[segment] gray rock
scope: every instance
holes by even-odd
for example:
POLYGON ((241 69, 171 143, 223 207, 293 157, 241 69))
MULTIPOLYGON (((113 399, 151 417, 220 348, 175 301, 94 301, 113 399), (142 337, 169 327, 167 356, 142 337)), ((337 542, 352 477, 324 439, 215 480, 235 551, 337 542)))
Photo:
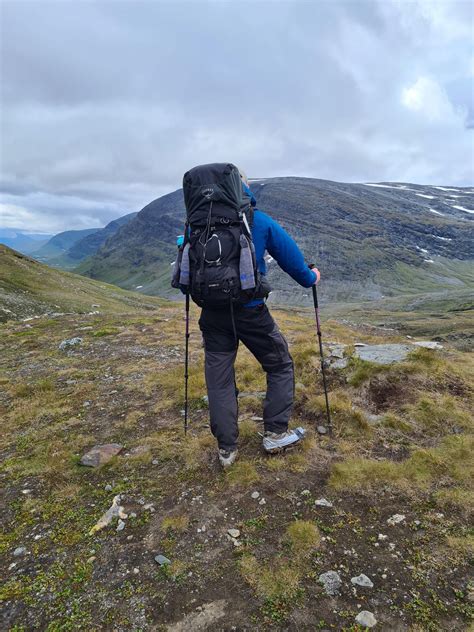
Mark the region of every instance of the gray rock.
POLYGON ((320 425, 318 426, 317 427, 317 432, 322 435, 323 435, 327 434, 327 428, 325 426, 321 425, 320 425))
POLYGON ((413 343, 411 343, 418 347, 430 349, 434 350, 438 350, 443 349, 443 344, 442 346, 439 342, 433 341, 417 341, 413 343))
POLYGON ((318 506, 326 507, 331 508, 333 507, 333 504, 331 502, 324 498, 319 499, 315 500, 315 505, 318 506))
POLYGON ((70 348, 72 348, 79 345, 83 342, 83 339, 79 337, 73 337, 75 338, 67 339, 63 340, 59 345, 59 349, 62 350, 66 350, 70 348))
POLYGON ((155 556, 155 560, 160 566, 164 566, 169 565, 171 564, 171 560, 170 560, 166 557, 160 554, 160 555, 155 556))
POLYGON ((330 362, 329 367, 331 369, 341 370, 347 367, 349 363, 349 359, 347 358, 341 358, 343 359, 338 359, 332 362, 330 362))
POLYGON ((251 417, 251 421, 258 422, 263 422, 263 417, 256 416, 252 416, 254 417, 251 417))
POLYGON ((256 499, 258 499, 260 495, 260 493, 258 491, 254 491, 253 493, 252 491, 251 498, 256 499))
POLYGON ((344 350, 346 345, 340 344, 336 344, 338 345, 331 345, 329 348, 329 355, 331 358, 335 358, 342 359, 344 356, 344 350))
POLYGON ((377 623, 377 619, 375 617, 372 612, 366 611, 361 611, 355 618, 356 623, 364 627, 370 628, 374 627, 377 623))
POLYGON ((123 448, 123 445, 113 443, 111 444, 96 445, 92 449, 82 456, 80 463, 81 465, 91 467, 97 467, 106 463, 121 452, 123 448))
POLYGON ((231 538, 238 538, 240 535, 240 531, 237 529, 231 528, 230 530, 229 528, 227 532, 231 538))
POLYGON ((25 554, 26 552, 26 547, 22 546, 21 547, 17 547, 13 552, 13 556, 18 557, 25 554))
POLYGON ((342 585, 342 581, 339 575, 336 571, 327 571, 319 576, 319 582, 322 583, 326 593, 331 596, 335 596, 338 594, 339 590, 342 585))
POLYGON ((106 490, 104 491, 112 491, 113 487, 111 486, 113 485, 107 484, 104 489, 106 490))
POLYGON ((118 522, 116 529, 117 532, 123 531, 125 527, 125 523, 123 520, 119 519, 118 522))
POLYGON ((364 347, 356 347, 355 352, 356 356, 363 360, 382 365, 387 365, 404 360, 408 354, 413 349, 412 345, 406 344, 380 344, 376 345, 367 345, 364 347))
POLYGON ((393 515, 387 519, 387 524, 391 526, 395 526, 395 525, 405 521, 406 517, 405 515, 401 514, 395 514, 393 515))
POLYGON ((357 585, 363 587, 373 588, 374 585, 370 578, 368 577, 364 574, 360 574, 359 576, 351 578, 351 582, 353 585, 357 585))

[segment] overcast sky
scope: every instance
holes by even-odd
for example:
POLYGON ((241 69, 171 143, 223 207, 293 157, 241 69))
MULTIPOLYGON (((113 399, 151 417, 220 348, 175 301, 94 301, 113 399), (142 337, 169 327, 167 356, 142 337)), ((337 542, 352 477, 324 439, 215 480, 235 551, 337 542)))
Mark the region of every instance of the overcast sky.
POLYGON ((242 165, 251 177, 298 175, 345 181, 399 181, 448 185, 473 185, 474 113, 473 3, 452 0, 384 1, 319 1, 187 2, 58 0, 54 2, 1 0, 1 183, 0 226, 51 232, 67 229, 101 226, 115 217, 141 208, 151 200, 180 186, 183 172, 199 163, 227 160, 242 165))

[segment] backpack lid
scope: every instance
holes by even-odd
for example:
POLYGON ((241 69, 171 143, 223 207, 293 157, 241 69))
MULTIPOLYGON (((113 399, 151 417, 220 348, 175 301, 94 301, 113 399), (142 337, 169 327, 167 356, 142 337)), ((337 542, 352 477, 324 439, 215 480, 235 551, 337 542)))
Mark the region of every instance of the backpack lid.
POLYGON ((250 203, 243 192, 239 169, 231 163, 213 163, 197 166, 184 174, 183 181, 183 190, 188 222, 195 225, 201 225, 206 223, 212 201, 212 216, 226 218, 232 221, 238 221, 241 213, 248 209, 250 203))

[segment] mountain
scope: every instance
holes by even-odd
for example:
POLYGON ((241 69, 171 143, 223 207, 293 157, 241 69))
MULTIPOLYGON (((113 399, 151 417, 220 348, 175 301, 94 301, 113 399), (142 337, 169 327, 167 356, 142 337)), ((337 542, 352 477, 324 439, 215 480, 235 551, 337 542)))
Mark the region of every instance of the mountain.
POLYGON ((99 248, 120 228, 136 216, 136 213, 130 213, 110 222, 104 228, 65 231, 58 234, 53 237, 41 248, 33 253, 36 259, 54 267, 70 270, 74 268, 84 259, 96 253, 99 248))
MULTIPOLYGON (((394 183, 352 184, 306 178, 282 177, 253 180, 251 184, 260 208, 277 220, 297 241, 309 261, 316 262, 322 271, 323 281, 321 294, 325 301, 358 301, 400 294, 441 291, 473 287, 472 252, 474 202, 474 189, 394 183)), ((184 207, 182 191, 178 190, 151 202, 130 222, 118 230, 93 256, 82 263, 77 271, 93 278, 106 280, 126 288, 138 288, 145 293, 175 296, 169 287, 169 269, 175 255, 175 236, 183 231, 184 207)), ((308 292, 296 285, 272 263, 269 267, 269 277, 274 289, 271 300, 286 303, 304 303, 310 300, 308 292)))
POLYGON ((43 233, 26 233, 16 229, 0 229, 0 243, 24 253, 28 254, 40 248, 49 241, 52 235, 43 233))
POLYGON ((78 266, 76 271, 92 278, 104 280, 128 289, 140 289, 143 293, 168 295, 170 265, 174 260, 176 252, 176 235, 183 232, 184 204, 182 191, 179 190, 155 200, 146 206, 128 223, 117 230, 98 251, 95 255, 87 259, 78 266))
POLYGON ((108 238, 115 234, 120 227, 126 224, 135 217, 138 213, 130 213, 110 222, 103 228, 90 233, 74 243, 68 250, 67 254, 70 259, 78 262, 96 253, 101 246, 105 243, 108 238))
POLYGON ((55 258, 64 256, 71 247, 77 242, 88 236, 92 235, 100 229, 94 228, 95 229, 71 230, 61 232, 53 236, 47 243, 37 250, 34 253, 35 258, 41 261, 49 262, 55 259, 55 258))
POLYGON ((63 312, 72 313, 88 313, 95 312, 118 313, 155 309, 162 303, 159 299, 132 294, 117 287, 93 281, 84 277, 52 268, 0 244, 0 322, 15 320, 63 312))

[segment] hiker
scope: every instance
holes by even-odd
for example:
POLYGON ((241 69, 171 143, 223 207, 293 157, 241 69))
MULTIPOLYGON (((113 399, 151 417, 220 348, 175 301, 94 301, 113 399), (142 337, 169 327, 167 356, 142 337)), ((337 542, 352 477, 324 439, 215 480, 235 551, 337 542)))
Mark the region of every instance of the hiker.
POLYGON ((233 165, 216 163, 195 168, 185 174, 183 184, 188 220, 185 238, 189 250, 181 249, 181 258, 173 285, 188 293, 202 309, 199 324, 203 337, 205 352, 205 376, 207 385, 211 430, 217 440, 219 461, 224 468, 233 464, 237 456, 238 424, 238 395, 234 368, 239 342, 243 343, 258 360, 267 375, 267 389, 263 412, 264 435, 262 448, 269 453, 279 452, 301 440, 305 432, 302 427, 290 432, 288 426, 294 400, 294 367, 287 343, 264 302, 270 290, 266 278, 265 252, 272 256, 282 269, 303 287, 310 287, 319 281, 320 275, 316 268, 309 269, 298 246, 277 222, 258 209, 244 172, 233 165))

